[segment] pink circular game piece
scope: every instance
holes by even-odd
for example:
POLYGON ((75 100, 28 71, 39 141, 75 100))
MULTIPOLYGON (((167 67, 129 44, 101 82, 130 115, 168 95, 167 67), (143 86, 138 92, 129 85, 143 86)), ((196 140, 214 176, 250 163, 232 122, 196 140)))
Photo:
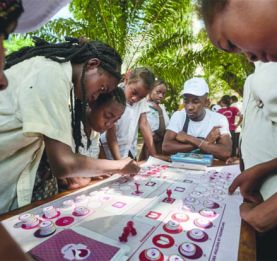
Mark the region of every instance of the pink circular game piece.
POLYGON ((75 203, 79 205, 86 205, 88 202, 88 197, 85 195, 80 195, 75 198, 75 203))
POLYGON ((23 214, 19 216, 19 219, 23 224, 20 226, 24 229, 32 229, 36 227, 40 224, 41 221, 35 216, 33 214, 27 213, 25 214, 23 214))
POLYGON ((58 226, 67 226, 73 223, 74 222, 74 218, 70 216, 65 216, 60 218, 54 223, 58 226))
POLYGON ((188 238, 194 241, 199 242, 203 242, 207 240, 208 238, 208 234, 203 231, 199 229, 193 229, 187 232, 187 234, 188 238))
POLYGON ((184 204, 183 205, 181 209, 185 211, 188 211, 193 212, 195 210, 194 206, 186 203, 184 204))
POLYGON ((189 216, 184 213, 181 212, 177 212, 177 213, 172 214, 171 218, 175 221, 180 222, 185 222, 189 220, 189 216))
POLYGON ((42 217, 46 219, 52 219, 57 217, 61 214, 60 213, 56 208, 52 206, 48 206, 48 207, 43 208, 43 213, 44 213, 42 217))
POLYGON ((218 204, 215 202, 211 200, 207 200, 203 202, 203 205, 207 208, 214 209, 219 208, 219 204, 218 204))
POLYGON ((183 230, 182 226, 177 222, 170 220, 167 222, 168 223, 164 225, 163 228, 167 233, 176 234, 181 233, 183 230))
POLYGON ((192 191, 191 194, 191 196, 196 197, 200 197, 202 194, 202 192, 196 191, 192 191))
POLYGON ((172 255, 168 257, 168 261, 185 261, 181 256, 177 255, 172 255))
POLYGON ((211 228, 212 226, 212 222, 205 218, 200 217, 200 218, 195 219, 194 222, 195 225, 201 228, 211 228))
POLYGON ((54 232, 55 234, 56 229, 55 225, 52 221, 48 220, 41 222, 40 227, 41 228, 34 233, 35 236, 40 238, 41 237, 46 237, 52 235, 54 232))
POLYGON ((147 249, 141 252, 139 256, 139 260, 142 261, 163 261, 164 259, 164 257, 162 253, 159 249, 155 248, 151 248, 147 249))
POLYGON ((185 198, 184 201, 188 203, 193 203, 197 200, 193 197, 189 196, 185 198))
POLYGON ((169 248, 173 246, 174 244, 174 240, 170 235, 164 234, 159 234, 155 236, 154 236, 152 240, 153 244, 158 247, 161 248, 169 248))
POLYGON ((75 204, 73 200, 66 200, 62 202, 62 209, 67 210, 69 210, 75 207, 75 204))
POLYGON ((216 212, 212 210, 207 208, 208 209, 203 209, 199 211, 200 215, 201 215, 205 217, 215 217, 216 216, 216 212))
POLYGON ((72 214, 75 216, 83 216, 87 215, 90 211, 88 208, 81 206, 80 207, 76 207, 73 212, 72 214))
POLYGON ((192 259, 196 259, 201 257, 203 253, 202 249, 198 246, 192 243, 188 242, 185 242, 181 244, 178 249, 180 254, 185 257, 192 259))
POLYGON ((224 194, 224 192, 222 190, 218 189, 213 189, 212 192, 213 194, 220 195, 224 194))

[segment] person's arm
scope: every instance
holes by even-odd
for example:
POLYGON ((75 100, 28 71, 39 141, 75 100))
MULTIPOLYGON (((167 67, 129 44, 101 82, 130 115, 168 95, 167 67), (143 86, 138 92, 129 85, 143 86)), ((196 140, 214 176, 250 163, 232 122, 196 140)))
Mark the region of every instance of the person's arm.
POLYGON ((140 116, 139 121, 139 127, 141 131, 142 137, 143 135, 144 142, 147 148, 150 155, 152 156, 156 155, 156 151, 154 143, 151 129, 147 119, 146 113, 142 113, 140 116))
POLYGON ((1 260, 14 260, 29 261, 33 260, 33 259, 23 252, 23 251, 13 239, 10 235, 6 230, 2 224, 0 224, 0 236, 1 240, 0 251, 1 260))
POLYGON ((277 158, 270 161, 256 165, 244 171, 234 179, 232 183, 229 188, 229 193, 233 193, 238 187, 240 187, 240 191, 243 197, 248 200, 252 202, 257 203, 261 202, 261 197, 259 193, 259 189, 264 179, 269 176, 277 170, 277 158))
POLYGON ((238 109, 237 114, 236 116, 239 117, 238 121, 235 125, 235 128, 239 127, 243 120, 243 116, 240 112, 238 109))
POLYGON ((56 140, 51 139, 45 136, 44 135, 44 139, 47 156, 49 160, 51 169, 52 169, 54 175, 59 178, 78 177, 93 177, 102 175, 115 173, 128 174, 132 174, 138 173, 139 169, 136 163, 129 158, 122 160, 114 160, 94 159, 78 154, 73 153, 69 146, 56 140))
POLYGON ((164 139, 162 146, 162 149, 164 153, 169 154, 174 154, 178 152, 189 152, 196 148, 200 145, 201 141, 201 139, 199 139, 195 138, 198 140, 198 144, 194 145, 190 143, 186 142, 188 141, 188 136, 185 132, 181 132, 177 134, 176 132, 169 130, 167 130, 165 134, 164 139), (178 134, 178 136, 180 141, 176 140, 178 134))
POLYGON ((259 232, 265 232, 276 227, 277 227, 277 193, 273 195, 265 201, 260 204, 257 205, 252 203, 243 203, 240 207, 240 212, 241 218, 251 225, 253 228, 259 232))
POLYGON ((204 140, 199 146, 199 139, 195 138, 196 137, 191 136, 189 142, 193 145, 198 146, 204 153, 208 153, 219 159, 224 160, 228 159, 231 155, 232 151, 232 142, 230 137, 227 133, 226 135, 221 135, 219 139, 218 139, 216 143, 210 143, 204 140))
POLYGON ((113 127, 107 130, 106 133, 107 143, 112 154, 114 159, 117 160, 121 159, 121 156, 119 146, 117 141, 116 130, 116 126, 113 126, 113 127))

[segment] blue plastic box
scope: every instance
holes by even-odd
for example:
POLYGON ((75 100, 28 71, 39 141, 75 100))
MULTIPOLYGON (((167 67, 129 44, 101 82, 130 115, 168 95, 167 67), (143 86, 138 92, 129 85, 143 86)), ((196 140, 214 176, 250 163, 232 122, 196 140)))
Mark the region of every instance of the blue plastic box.
POLYGON ((213 161, 213 155, 209 154, 205 154, 189 153, 178 153, 171 156, 171 161, 174 162, 179 162, 195 164, 203 165, 207 166, 211 166, 213 161))

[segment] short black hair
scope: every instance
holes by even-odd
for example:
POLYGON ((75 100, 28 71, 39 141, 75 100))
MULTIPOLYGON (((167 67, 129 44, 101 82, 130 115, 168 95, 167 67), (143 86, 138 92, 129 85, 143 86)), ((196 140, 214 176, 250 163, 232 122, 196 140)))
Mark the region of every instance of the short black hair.
POLYGON ((230 97, 232 102, 238 102, 238 97, 235 95, 234 95, 230 97))

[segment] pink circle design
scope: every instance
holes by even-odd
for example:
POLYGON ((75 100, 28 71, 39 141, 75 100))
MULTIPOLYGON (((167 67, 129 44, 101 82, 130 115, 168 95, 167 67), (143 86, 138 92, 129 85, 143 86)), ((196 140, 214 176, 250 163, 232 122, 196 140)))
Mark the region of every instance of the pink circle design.
POLYGON ((41 222, 41 220, 39 220, 38 223, 33 226, 29 227, 31 226, 26 226, 26 224, 22 224, 21 228, 22 227, 24 229, 28 230, 38 227, 41 222))
POLYGON ((187 232, 187 234, 188 238, 192 240, 192 241, 199 242, 204 242, 208 240, 208 236, 206 232, 202 231, 204 235, 203 234, 203 238, 199 238, 199 239, 194 238, 191 234, 191 230, 187 232))
POLYGON ((184 214, 181 212, 177 213, 172 214, 171 218, 175 221, 180 222, 185 222, 189 220, 189 216, 185 214, 184 214), (183 217, 182 218, 177 216, 180 215, 181 213, 183 217))
POLYGON ((139 256, 139 260, 142 261, 154 261, 152 260, 158 261, 162 261, 164 260, 164 256, 162 252, 156 248, 153 248, 160 253, 160 258, 156 259, 151 259, 146 256, 146 254, 147 250, 150 250, 148 249, 146 249, 141 252, 139 256))
POLYGON ((174 244, 174 240, 170 235, 164 234, 159 234, 154 237, 153 237, 152 241, 155 246, 161 248, 169 248, 173 246, 174 244))
POLYGON ((198 227, 208 229, 206 228, 211 228, 213 224, 212 223, 212 222, 206 219, 202 218, 198 218, 194 220, 194 224, 198 227))
POLYGON ((178 247, 178 250, 181 255, 187 258, 192 259, 196 259, 200 258, 203 254, 203 252, 201 248, 197 245, 192 243, 189 244, 193 244, 196 248, 196 251, 194 255, 193 256, 189 256, 185 255, 180 251, 181 245, 178 247))
POLYGON ((54 223, 58 226, 62 226, 61 227, 63 226, 67 226, 73 223, 74 222, 74 218, 70 216, 65 216, 60 218, 54 223))
POLYGON ((164 224, 163 229, 168 233, 173 234, 177 234, 182 232, 183 230, 182 226, 179 226, 176 230, 172 230, 168 228, 167 228, 166 224, 164 224))

